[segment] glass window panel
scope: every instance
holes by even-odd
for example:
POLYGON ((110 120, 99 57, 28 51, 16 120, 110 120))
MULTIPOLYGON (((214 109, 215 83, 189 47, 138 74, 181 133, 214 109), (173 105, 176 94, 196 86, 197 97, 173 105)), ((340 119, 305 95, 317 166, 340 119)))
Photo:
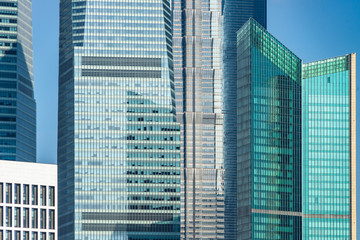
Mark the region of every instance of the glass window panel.
MULTIPOLYGON (((0 210, 0 226, 3 226, 3 208, 1 205, 0 210)), ((1 237, 0 239, 1 240, 1 237)))
POLYGON ((20 208, 15 208, 15 214, 14 218, 15 222, 15 227, 21 227, 21 212, 20 208))
POLYGON ((12 209, 11 207, 7 207, 6 210, 6 226, 8 227, 12 227, 12 209))
POLYGON ((12 203, 12 185, 11 183, 7 183, 6 186, 6 203, 12 203))
POLYGON ((32 232, 32 240, 38 240, 38 233, 36 232, 32 232))
POLYGON ((51 229, 55 229, 55 212, 54 210, 50 210, 49 213, 49 228, 51 229))
POLYGON ((53 187, 49 187, 49 205, 51 206, 55 206, 55 188, 53 187))
POLYGON ((20 204, 21 202, 20 203, 21 190, 20 192, 21 185, 19 184, 15 184, 15 188, 14 199, 15 204, 20 204))
POLYGON ((0 203, 3 203, 3 183, 0 183, 0 203))
POLYGON ((40 193, 40 205, 45 206, 46 206, 46 198, 47 200, 46 193, 46 186, 41 186, 40 193))
POLYGON ((32 205, 38 205, 38 186, 34 185, 32 185, 32 205))
POLYGON ((25 231, 23 234, 23 239, 25 240, 29 240, 30 236, 29 232, 25 231))
POLYGON ((24 228, 28 228, 30 227, 29 224, 29 208, 24 208, 23 211, 23 226, 24 228))
POLYGON ((38 210, 36 209, 32 209, 32 228, 38 228, 38 210))
POLYGON ((27 205, 29 204, 29 185, 24 185, 23 188, 23 203, 27 205))
POLYGON ((41 229, 46 229, 46 211, 47 210, 43 209, 41 211, 40 221, 40 225, 41 229))

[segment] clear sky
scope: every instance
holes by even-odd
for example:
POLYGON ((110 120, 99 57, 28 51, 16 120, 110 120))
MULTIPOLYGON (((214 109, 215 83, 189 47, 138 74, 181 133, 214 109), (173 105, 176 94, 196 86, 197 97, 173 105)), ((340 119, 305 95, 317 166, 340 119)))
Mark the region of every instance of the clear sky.
MULTIPOLYGON (((357 67, 358 73, 357 84, 358 106, 360 106, 359 78, 360 74, 360 0, 268 0, 268 30, 280 41, 305 62, 309 62, 356 52, 358 56, 357 67)), ((37 156, 39 162, 56 163, 57 128, 58 52, 59 10, 58 0, 33 0, 33 29, 35 96, 37 103, 37 156)), ((360 126, 357 134, 359 141, 358 146, 358 157, 360 152, 360 126)), ((357 170, 360 181, 360 162, 357 170)), ((360 108, 357 112, 357 119, 359 119, 360 113, 360 108)), ((360 204, 357 212, 360 219, 360 204)), ((358 187, 358 201, 360 194, 360 187, 358 187)), ((360 228, 360 221, 358 222, 360 228)))

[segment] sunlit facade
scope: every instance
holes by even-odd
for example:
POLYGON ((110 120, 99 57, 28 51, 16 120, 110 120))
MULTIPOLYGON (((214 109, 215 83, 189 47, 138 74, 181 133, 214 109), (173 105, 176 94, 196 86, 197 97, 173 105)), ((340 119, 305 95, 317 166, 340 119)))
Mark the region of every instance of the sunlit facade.
POLYGON ((181 198, 181 239, 224 239, 224 173, 223 150, 223 126, 222 103, 222 16, 221 12, 222 0, 214 0, 196 1, 190 0, 173 0, 174 40, 174 63, 176 98, 177 117, 181 125, 181 141, 182 145, 181 152, 182 181, 181 198))
POLYGON ((303 64, 302 94, 303 136, 303 181, 303 239, 356 239, 356 117, 356 54, 350 54, 344 56, 303 64))
POLYGON ((60 58, 58 152, 59 176, 59 239, 93 240, 106 239, 138 240, 142 239, 155 240, 169 240, 180 239, 180 125, 176 122, 172 46, 171 6, 169 0, 90 0, 84 1, 60 0, 60 58))
POLYGON ((33 61, 32 38, 31 0, 7 0, 5 1, 0 1, 0 160, 4 160, 36 162, 36 109, 33 90, 33 61))
POLYGON ((53 164, 44 164, 28 162, 12 161, 0 160, 0 239, 3 240, 57 240, 57 207, 58 203, 57 198, 57 166, 53 164))
POLYGON ((238 78, 237 85, 237 180, 237 239, 288 239, 301 240, 302 209, 301 192, 301 66, 301 60, 277 40, 252 18, 237 33, 238 78))

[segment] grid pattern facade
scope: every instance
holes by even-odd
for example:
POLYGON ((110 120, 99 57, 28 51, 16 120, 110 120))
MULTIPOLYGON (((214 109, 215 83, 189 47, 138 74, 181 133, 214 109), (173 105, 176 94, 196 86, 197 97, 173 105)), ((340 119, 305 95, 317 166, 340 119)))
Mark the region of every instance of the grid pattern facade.
POLYGON ((226 172, 225 173, 225 186, 226 192, 225 207, 225 235, 226 239, 232 240, 236 239, 236 221, 237 217, 236 190, 237 175, 236 160, 237 139, 235 130, 237 125, 236 118, 237 109, 235 104, 237 96, 236 83, 237 85, 237 70, 235 66, 237 65, 237 50, 236 32, 252 17, 264 27, 267 28, 267 0, 222 0, 223 10, 223 91, 224 135, 224 159, 226 172))
POLYGON ((181 180, 182 185, 181 192, 181 239, 224 239, 224 179, 222 93, 222 17, 221 10, 222 0, 205 0, 201 1, 185 0, 173 0, 173 24, 174 33, 173 38, 175 85, 176 97, 177 117, 181 125, 181 165, 182 169, 181 180))
POLYGON ((273 37, 258 23, 254 19, 250 19, 238 32, 237 38, 238 54, 237 110, 237 165, 238 169, 237 180, 237 198, 238 214, 237 239, 301 239, 301 101, 301 60, 273 37))
POLYGON ((352 54, 340 57, 333 58, 303 65, 302 95, 303 133, 303 211, 304 215, 303 230, 305 239, 356 239, 351 237, 351 172, 351 108, 355 108, 351 103, 351 79, 352 54))
POLYGON ((77 1, 61 0, 60 5, 60 68, 59 91, 59 140, 58 153, 59 175, 59 239, 90 239, 167 240, 180 239, 180 125, 176 122, 172 44, 171 8, 169 0, 97 0, 77 1))
POLYGON ((0 182, 0 239, 3 240, 55 240, 56 238, 56 209, 55 186, 14 183, 4 182, 0 182))
POLYGON ((35 103, 33 91, 33 66, 31 12, 31 0, 7 0, 5 1, 0 1, 0 159, 32 162, 36 162, 36 122, 35 103))

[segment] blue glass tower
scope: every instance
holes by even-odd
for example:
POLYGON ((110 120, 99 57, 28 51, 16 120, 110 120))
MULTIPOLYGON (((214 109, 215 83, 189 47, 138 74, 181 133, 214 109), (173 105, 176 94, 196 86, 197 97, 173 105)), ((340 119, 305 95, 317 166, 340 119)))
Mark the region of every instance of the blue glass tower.
POLYGON ((267 27, 267 0, 223 0, 223 74, 223 102, 224 124, 224 153, 225 175, 225 239, 236 239, 236 224, 237 214, 236 193, 237 183, 236 152, 237 147, 236 128, 236 98, 237 94, 236 90, 237 82, 237 55, 236 32, 248 21, 251 16, 254 19, 265 28, 267 27))
POLYGON ((59 239, 89 239, 164 240, 180 239, 180 125, 176 122, 173 66, 171 12, 169 0, 90 0, 84 1, 60 0, 59 123, 58 136, 59 194, 59 239))
POLYGON ((32 162, 36 162, 36 114, 35 110, 36 106, 34 98, 33 87, 33 63, 32 36, 31 13, 31 0, 7 0, 5 1, 0 1, 0 159, 32 162))

